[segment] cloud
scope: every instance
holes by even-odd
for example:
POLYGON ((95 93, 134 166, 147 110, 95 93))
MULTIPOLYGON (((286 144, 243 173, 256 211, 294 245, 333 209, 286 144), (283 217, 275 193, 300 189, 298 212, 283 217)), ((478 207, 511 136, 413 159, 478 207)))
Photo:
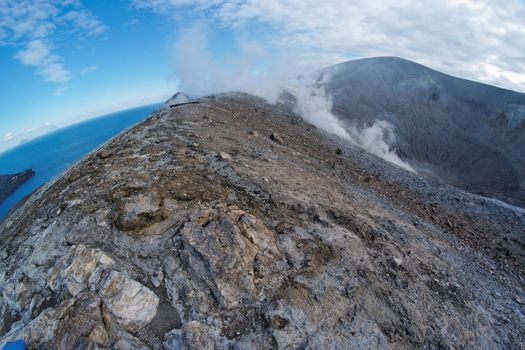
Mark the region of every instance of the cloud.
POLYGON ((485 82, 525 92, 525 2, 521 0, 484 0, 446 0, 442 1, 426 0, 356 0, 352 1, 344 0, 214 0, 210 1, 160 0, 131 0, 135 7, 171 16, 181 10, 199 12, 223 26, 234 28, 240 28, 262 24, 269 25, 268 40, 280 46, 304 47, 312 61, 325 64, 334 63, 342 57, 346 59, 373 56, 399 56, 416 61, 444 72, 466 78, 485 82))
POLYGON ((25 65, 38 65, 49 57, 49 49, 45 43, 41 40, 34 40, 29 42, 25 50, 19 51, 15 56, 25 65))
POLYGON ((136 18, 132 18, 128 20, 121 23, 122 26, 125 27, 134 27, 140 24, 140 20, 136 18))
POLYGON ((13 139, 14 136, 12 132, 9 132, 5 134, 2 140, 4 141, 8 141, 12 139, 13 139))
POLYGON ((62 96, 63 93, 67 90, 68 90, 68 87, 60 87, 56 89, 51 93, 51 95, 56 96, 62 96))
POLYGON ((35 68, 37 75, 41 76, 48 82, 67 83, 71 77, 71 72, 64 67, 63 60, 60 56, 53 52, 54 48, 52 44, 54 33, 60 30, 63 35, 74 35, 78 37, 100 35, 108 29, 90 12, 84 9, 82 3, 77 0, 50 0, 46 1, 32 0, 4 1, 0 0, 0 46, 7 46, 24 47, 16 53, 15 57, 23 64, 35 68))
POLYGON ((42 76, 45 80, 50 82, 65 83, 69 81, 71 77, 71 73, 67 70, 64 67, 59 56, 53 55, 50 54, 50 49, 46 43, 43 40, 39 39, 30 41, 26 46, 26 48, 16 53, 15 57, 19 59, 22 64, 36 67, 36 71, 38 75, 42 76))
POLYGON ((87 10, 81 10, 79 11, 70 11, 65 13, 60 19, 60 20, 68 22, 73 23, 75 28, 80 31, 83 31, 85 34, 91 36, 103 34, 108 28, 100 22, 87 10))
POLYGON ((99 66, 97 65, 90 65, 92 66, 87 66, 83 68, 80 70, 80 74, 85 75, 95 71, 98 70, 99 66))
POLYGON ((28 128, 23 131, 18 133, 9 132, 3 136, 5 137, 0 138, 0 153, 7 149, 16 145, 27 141, 57 129, 59 125, 47 122, 43 125, 36 127, 28 128))

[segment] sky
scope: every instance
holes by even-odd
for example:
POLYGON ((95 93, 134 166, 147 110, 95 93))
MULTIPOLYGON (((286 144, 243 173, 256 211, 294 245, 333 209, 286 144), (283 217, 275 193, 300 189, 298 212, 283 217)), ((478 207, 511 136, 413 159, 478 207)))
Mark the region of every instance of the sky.
POLYGON ((216 90, 250 86, 259 89, 265 88, 258 78, 315 69, 352 59, 376 56, 397 56, 409 59, 449 74, 525 93, 525 0, 442 0, 204 0, 0 0, 0 151, 59 127, 92 117, 126 108, 164 100, 181 88, 197 95, 216 90))

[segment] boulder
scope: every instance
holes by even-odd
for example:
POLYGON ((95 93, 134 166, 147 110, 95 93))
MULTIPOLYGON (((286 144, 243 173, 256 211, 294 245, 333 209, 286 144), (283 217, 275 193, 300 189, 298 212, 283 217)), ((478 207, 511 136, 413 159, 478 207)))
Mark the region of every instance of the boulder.
POLYGON ((258 279, 263 279, 264 275, 257 276, 255 269, 257 263, 256 258, 260 260, 269 259, 273 261, 272 266, 284 265, 275 244, 274 234, 261 222, 253 216, 237 208, 224 206, 216 209, 206 209, 194 214, 191 221, 185 224, 181 231, 184 256, 192 270, 207 283, 223 307, 230 308, 235 306, 244 298, 254 300, 258 298, 258 279))
POLYGON ((156 315, 159 302, 159 298, 149 289, 120 272, 112 270, 101 288, 100 295, 105 304, 109 310, 115 317, 117 322, 130 331, 136 331, 150 322, 156 315))

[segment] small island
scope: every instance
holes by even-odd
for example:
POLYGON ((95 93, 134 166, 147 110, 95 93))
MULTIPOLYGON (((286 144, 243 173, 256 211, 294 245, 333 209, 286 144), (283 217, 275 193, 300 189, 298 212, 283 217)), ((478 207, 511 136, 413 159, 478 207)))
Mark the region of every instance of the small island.
POLYGON ((35 173, 31 168, 22 172, 14 174, 0 175, 0 204, 12 194, 21 186, 31 178, 35 173))

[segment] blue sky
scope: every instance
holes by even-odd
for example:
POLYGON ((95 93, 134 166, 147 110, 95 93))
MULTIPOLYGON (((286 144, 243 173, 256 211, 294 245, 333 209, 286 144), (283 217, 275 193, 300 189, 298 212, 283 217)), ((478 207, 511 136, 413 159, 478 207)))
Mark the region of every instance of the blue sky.
POLYGON ((113 111, 165 99, 180 88, 195 93, 262 85, 253 78, 316 68, 354 58, 393 55, 411 59, 450 74, 519 91, 525 91, 525 4, 523 0, 498 1, 446 0, 438 3, 428 0, 414 1, 406 0, 356 1, 334 0, 201 0, 0 0, 0 151, 57 127, 113 111))
POLYGON ((58 71, 58 78, 42 76, 38 72, 38 67, 23 64, 15 55, 24 47, 25 38, 11 45, 0 46, 0 150, 12 144, 16 144, 19 139, 82 119, 133 106, 159 101, 170 95, 176 88, 176 80, 170 78, 166 41, 166 37, 172 32, 173 27, 152 13, 134 10, 126 1, 111 1, 111 6, 105 1, 86 1, 83 6, 92 13, 104 28, 99 34, 76 32, 73 26, 59 27, 45 40, 69 77, 61 78, 58 71), (13 139, 3 141, 9 133, 13 134, 13 139))

